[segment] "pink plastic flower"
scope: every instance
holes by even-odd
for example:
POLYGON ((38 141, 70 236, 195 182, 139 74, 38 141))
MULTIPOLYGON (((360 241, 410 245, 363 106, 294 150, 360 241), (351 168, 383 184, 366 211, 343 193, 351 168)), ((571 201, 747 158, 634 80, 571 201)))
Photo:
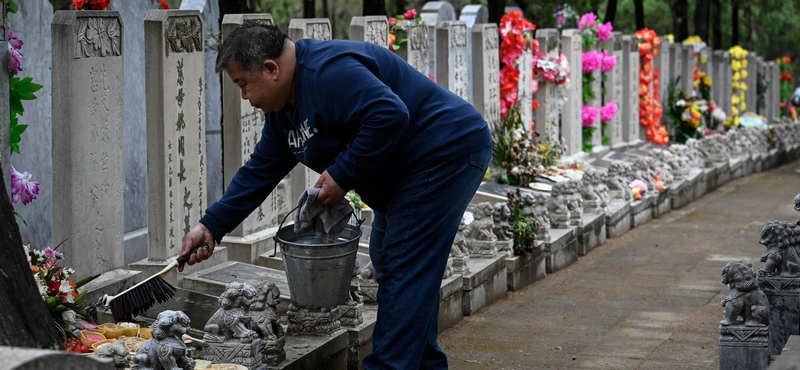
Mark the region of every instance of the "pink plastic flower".
POLYGON ((583 106, 582 111, 582 125, 585 127, 594 127, 597 120, 598 114, 598 109, 586 106, 583 106))
POLYGON ((600 56, 602 57, 601 68, 602 72, 607 73, 611 71, 613 71, 612 70, 616 64, 616 56, 612 55, 608 55, 607 51, 603 51, 602 55, 600 56))
POLYGON ((25 59, 23 55, 9 44, 8 49, 9 52, 8 57, 8 66, 7 68, 9 73, 13 75, 17 75, 22 69, 21 64, 25 59))
POLYGON ((585 13, 581 18, 579 22, 579 28, 582 30, 586 28, 587 27, 594 27, 596 26, 596 22, 595 22, 597 18, 595 14, 593 13, 585 13))
POLYGON ((532 81, 532 94, 536 94, 536 92, 538 92, 539 87, 539 83, 537 79, 534 78, 532 81))
POLYGON ((404 13, 404 19, 407 20, 413 20, 417 18, 417 13, 415 9, 411 9, 404 13))
POLYGON ((611 35, 613 28, 611 22, 607 22, 604 24, 599 25, 597 35, 599 42, 603 42, 607 40, 611 37, 611 35))
POLYGON ((602 61, 603 60, 602 55, 595 51, 590 51, 582 54, 582 63, 583 73, 589 73, 594 71, 601 67, 602 61))
POLYGON ((36 181, 32 181, 32 173, 26 170, 24 173, 20 173, 13 168, 12 165, 11 176, 12 202, 17 203, 21 200, 24 206, 35 200, 39 192, 39 182, 36 181))
POLYGON ((13 34, 11 30, 9 30, 8 33, 8 42, 13 48, 18 50, 22 48, 23 44, 24 44, 22 40, 21 40, 15 36, 13 34))
POLYGON ((47 247, 44 252, 45 256, 48 258, 63 259, 63 254, 59 252, 54 250, 50 247, 47 247))
POLYGON ((601 108, 601 118, 602 122, 606 122, 610 121, 614 117, 617 112, 618 108, 617 104, 613 101, 611 101, 601 108))

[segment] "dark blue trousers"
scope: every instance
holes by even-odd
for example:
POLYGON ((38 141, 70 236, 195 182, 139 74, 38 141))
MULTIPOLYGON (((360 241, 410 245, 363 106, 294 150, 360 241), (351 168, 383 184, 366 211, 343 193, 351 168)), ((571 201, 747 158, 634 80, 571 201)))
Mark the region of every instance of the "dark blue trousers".
POLYGON ((370 254, 379 288, 377 296, 379 305, 377 320, 373 335, 373 352, 365 358, 363 365, 366 370, 385 370, 448 369, 447 357, 437 344, 440 285, 452 245, 464 212, 483 178, 492 155, 491 146, 470 154, 414 173, 405 179, 393 196, 386 212, 375 212, 370 243, 370 254))

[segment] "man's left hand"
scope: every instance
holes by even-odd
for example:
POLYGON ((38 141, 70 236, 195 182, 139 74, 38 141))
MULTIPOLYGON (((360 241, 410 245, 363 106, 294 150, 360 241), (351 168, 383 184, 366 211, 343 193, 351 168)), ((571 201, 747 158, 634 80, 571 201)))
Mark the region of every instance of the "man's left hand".
POLYGON ((316 201, 324 205, 332 205, 340 201, 345 195, 346 191, 342 189, 330 175, 327 171, 324 171, 314 186, 321 189, 316 201))

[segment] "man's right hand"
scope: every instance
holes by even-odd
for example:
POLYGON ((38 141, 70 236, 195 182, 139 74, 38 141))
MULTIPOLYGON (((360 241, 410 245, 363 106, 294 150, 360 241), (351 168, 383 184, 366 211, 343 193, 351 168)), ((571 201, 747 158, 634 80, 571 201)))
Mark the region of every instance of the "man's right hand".
MULTIPOLYGON (((208 244, 209 248, 203 247, 199 248, 196 253, 191 255, 187 265, 191 265, 208 259, 212 256, 215 246, 215 242, 213 236, 203 223, 200 223, 196 226, 184 236, 181 250, 179 254, 181 256, 189 255, 192 249, 204 243, 208 244)), ((183 266, 179 266, 178 269, 179 273, 183 271, 183 266)))

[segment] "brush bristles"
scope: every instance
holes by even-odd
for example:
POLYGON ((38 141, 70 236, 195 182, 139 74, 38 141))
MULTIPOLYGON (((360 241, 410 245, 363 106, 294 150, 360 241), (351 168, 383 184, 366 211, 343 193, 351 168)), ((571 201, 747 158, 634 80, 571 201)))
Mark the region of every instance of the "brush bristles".
POLYGON ((147 311, 157 302, 162 303, 172 298, 177 289, 159 276, 155 276, 141 285, 122 295, 116 298, 110 302, 110 307, 114 318, 116 322, 128 320, 147 311))

